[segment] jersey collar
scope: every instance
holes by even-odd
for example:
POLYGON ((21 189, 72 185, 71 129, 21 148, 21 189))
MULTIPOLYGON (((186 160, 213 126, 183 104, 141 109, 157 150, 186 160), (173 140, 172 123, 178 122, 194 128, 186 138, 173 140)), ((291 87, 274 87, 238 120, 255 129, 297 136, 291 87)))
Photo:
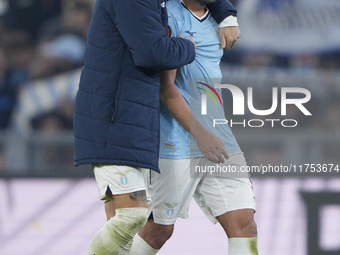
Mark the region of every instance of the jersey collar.
POLYGON ((202 22, 208 17, 209 13, 209 9, 206 7, 205 6, 206 11, 204 15, 201 17, 199 17, 195 14, 187 7, 183 1, 184 0, 180 0, 182 5, 198 20, 201 22, 202 22))

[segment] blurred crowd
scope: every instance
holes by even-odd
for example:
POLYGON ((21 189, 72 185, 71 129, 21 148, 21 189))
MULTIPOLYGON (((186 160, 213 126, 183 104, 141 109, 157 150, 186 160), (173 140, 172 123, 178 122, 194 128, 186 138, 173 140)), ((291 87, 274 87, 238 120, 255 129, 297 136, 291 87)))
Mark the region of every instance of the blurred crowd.
POLYGON ((325 71, 335 71, 340 69, 340 44, 339 47, 339 51, 334 53, 334 51, 327 53, 307 53, 291 55, 279 55, 274 53, 264 52, 245 52, 236 48, 224 55, 223 61, 232 64, 245 65, 251 67, 256 67, 260 66, 265 67, 273 67, 284 68, 299 69, 302 71, 306 69, 319 69, 325 71))
MULTIPOLYGON (((0 130, 4 130, 9 126, 14 107, 15 107, 18 93, 22 87, 29 82, 53 76, 80 67, 83 62, 86 41, 89 23, 91 19, 92 11, 94 0, 0 0, 0 130)), ((45 121, 48 121, 66 129, 71 127, 68 114, 64 116, 63 111, 57 110, 57 111, 49 113, 34 121, 34 125, 37 129, 46 127, 45 121)), ((67 113, 71 110, 67 109, 67 113)))

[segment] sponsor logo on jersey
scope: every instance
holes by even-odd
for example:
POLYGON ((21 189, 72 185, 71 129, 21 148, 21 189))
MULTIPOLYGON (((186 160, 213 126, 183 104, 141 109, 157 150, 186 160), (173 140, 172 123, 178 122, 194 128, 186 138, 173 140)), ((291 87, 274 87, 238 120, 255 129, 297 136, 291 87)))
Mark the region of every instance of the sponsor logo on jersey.
POLYGON ((165 143, 164 146, 165 149, 169 149, 173 150, 176 149, 176 144, 173 144, 165 143))
POLYGON ((186 31, 184 32, 188 34, 191 36, 194 36, 192 35, 196 34, 196 32, 186 31))

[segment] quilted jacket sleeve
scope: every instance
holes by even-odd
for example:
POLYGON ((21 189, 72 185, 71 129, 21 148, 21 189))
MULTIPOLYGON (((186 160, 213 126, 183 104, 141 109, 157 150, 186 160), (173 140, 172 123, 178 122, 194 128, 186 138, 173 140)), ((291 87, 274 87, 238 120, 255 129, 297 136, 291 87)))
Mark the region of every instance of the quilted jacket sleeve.
POLYGON ((206 5, 209 9, 212 15, 217 22, 217 23, 221 23, 223 20, 229 16, 237 16, 237 11, 231 3, 227 0, 218 0, 214 3, 206 5))
POLYGON ((128 46, 135 64, 137 66, 159 70, 174 69, 190 63, 195 59, 195 49, 193 44, 187 40, 176 38, 170 38, 166 36, 166 30, 164 26, 167 22, 168 17, 166 9, 159 0, 112 0, 108 2, 112 5, 110 11, 114 23, 125 42, 128 46))

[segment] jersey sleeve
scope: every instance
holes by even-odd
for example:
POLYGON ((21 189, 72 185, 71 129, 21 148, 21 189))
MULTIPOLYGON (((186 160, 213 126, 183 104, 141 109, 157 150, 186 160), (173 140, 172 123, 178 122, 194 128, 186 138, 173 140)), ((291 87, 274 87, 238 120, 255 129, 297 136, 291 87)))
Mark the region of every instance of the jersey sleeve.
POLYGON ((190 63, 195 59, 195 46, 189 41, 184 39, 172 38, 167 38, 164 23, 167 18, 166 9, 161 9, 160 1, 142 0, 116 0, 114 1, 109 1, 109 13, 120 34, 127 45, 132 55, 133 60, 136 66, 138 66, 160 70, 174 69, 190 63))
POLYGON ((167 4, 168 16, 168 33, 167 33, 169 37, 178 37, 181 33, 180 29, 179 28, 179 23, 181 19, 180 19, 179 15, 179 11, 177 7, 175 6, 174 6, 173 2, 169 1, 167 4))
POLYGON ((218 24, 220 23, 226 18, 230 16, 237 16, 237 11, 233 5, 227 0, 215 0, 217 1, 211 4, 207 4, 207 6, 209 9, 212 15, 218 24))

